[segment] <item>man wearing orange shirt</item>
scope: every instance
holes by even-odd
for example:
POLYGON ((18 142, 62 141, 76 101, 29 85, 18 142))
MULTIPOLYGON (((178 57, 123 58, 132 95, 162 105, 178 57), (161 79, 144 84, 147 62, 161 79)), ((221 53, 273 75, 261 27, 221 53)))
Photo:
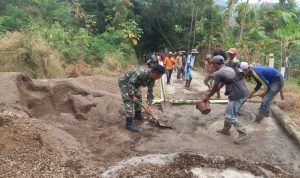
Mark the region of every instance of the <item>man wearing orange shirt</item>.
POLYGON ((169 52, 169 54, 166 58, 165 56, 164 65, 166 69, 167 83, 167 85, 170 85, 171 76, 173 71, 174 59, 175 61, 174 56, 172 52, 169 52))

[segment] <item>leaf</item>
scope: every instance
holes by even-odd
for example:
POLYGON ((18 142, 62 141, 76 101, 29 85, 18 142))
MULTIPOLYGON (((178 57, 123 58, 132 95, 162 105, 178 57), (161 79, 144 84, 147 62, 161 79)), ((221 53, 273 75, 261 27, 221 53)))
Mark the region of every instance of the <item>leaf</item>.
POLYGON ((134 45, 138 45, 137 44, 138 41, 135 39, 133 39, 131 40, 134 45))

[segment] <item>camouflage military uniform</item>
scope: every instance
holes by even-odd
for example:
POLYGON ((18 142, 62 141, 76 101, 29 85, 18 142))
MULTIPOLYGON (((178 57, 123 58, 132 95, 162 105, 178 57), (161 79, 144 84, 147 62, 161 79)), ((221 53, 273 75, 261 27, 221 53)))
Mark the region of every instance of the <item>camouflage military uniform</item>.
POLYGON ((153 88, 155 83, 154 79, 149 78, 149 69, 139 68, 131 70, 130 70, 119 78, 119 86, 121 90, 122 99, 124 103, 124 108, 126 113, 126 117, 133 117, 134 110, 135 111, 141 111, 141 105, 138 104, 133 102, 132 98, 133 96, 137 97, 138 101, 142 102, 142 94, 140 88, 142 86, 147 86, 148 90, 147 95, 148 104, 152 104, 153 98, 154 98, 153 93, 153 88))

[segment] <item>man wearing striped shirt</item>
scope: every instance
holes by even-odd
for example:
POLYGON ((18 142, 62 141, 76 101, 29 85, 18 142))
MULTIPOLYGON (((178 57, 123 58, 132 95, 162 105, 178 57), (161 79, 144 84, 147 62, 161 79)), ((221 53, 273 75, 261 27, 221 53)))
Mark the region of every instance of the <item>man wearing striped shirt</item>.
POLYGON ((257 95, 257 96, 261 96, 263 98, 259 110, 255 115, 256 116, 252 119, 259 123, 263 118, 268 116, 270 111, 270 104, 272 100, 280 90, 282 90, 284 84, 284 80, 282 75, 275 69, 270 67, 262 66, 251 66, 246 62, 242 62, 240 66, 244 73, 249 75, 254 78, 257 84, 253 91, 250 94, 248 98, 250 98, 262 87, 263 87, 263 91, 262 93, 257 95))

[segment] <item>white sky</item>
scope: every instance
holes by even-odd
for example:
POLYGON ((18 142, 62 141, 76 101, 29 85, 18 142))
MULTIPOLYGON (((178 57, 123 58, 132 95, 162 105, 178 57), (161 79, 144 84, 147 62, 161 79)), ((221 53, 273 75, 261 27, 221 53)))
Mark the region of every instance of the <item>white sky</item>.
MULTIPOLYGON (((277 3, 280 1, 278 0, 249 0, 250 3, 259 3, 257 2, 262 3, 269 2, 273 3, 277 3)), ((298 3, 298 7, 300 4, 300 0, 296 0, 297 1, 295 1, 297 5, 298 3)), ((240 1, 246 2, 246 0, 242 0, 240 1)))
MULTIPOLYGON (((280 1, 278 0, 249 0, 250 3, 256 3, 260 2, 261 3, 266 2, 277 3, 280 1)), ((245 0, 241 0, 245 2, 247 1, 245 0)))

